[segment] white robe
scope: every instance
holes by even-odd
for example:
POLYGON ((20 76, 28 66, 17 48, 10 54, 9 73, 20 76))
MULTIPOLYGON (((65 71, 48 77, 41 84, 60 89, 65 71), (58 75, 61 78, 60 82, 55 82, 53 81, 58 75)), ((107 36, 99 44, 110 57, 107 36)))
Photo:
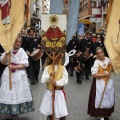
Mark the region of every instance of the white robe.
MULTIPOLYGON (((62 90, 55 90, 55 103, 54 101, 55 108, 54 106, 55 113, 55 117, 58 118, 65 116, 69 115, 68 114, 66 103, 66 101, 63 93, 62 90)), ((42 105, 41 103, 40 109, 41 113, 44 113, 42 114, 49 116, 47 115, 52 115, 52 91, 51 91, 47 89, 43 98, 42 105)), ((67 85, 68 81, 68 74, 65 68, 64 68, 63 72, 63 76, 62 79, 61 79, 55 83, 58 84, 55 86, 63 86, 67 85)), ((48 83, 50 79, 50 75, 48 73, 48 68, 47 66, 44 70, 43 75, 42 73, 41 83, 48 83)), ((55 67, 55 71, 56 71, 58 66, 56 64, 55 67)))
MULTIPOLYGON (((0 103, 7 104, 20 104, 25 102, 29 102, 32 101, 32 97, 30 89, 30 87, 27 76, 26 71, 25 69, 21 70, 17 70, 13 73, 12 74, 12 90, 10 90, 9 85, 9 71, 8 67, 6 67, 3 73, 1 78, 2 82, 0 89, 0 103)), ((28 57, 25 52, 21 47, 18 52, 14 55, 11 51, 11 63, 20 64, 24 64, 27 68, 28 64, 28 57)), ((1 57, 1 62, 4 57, 6 53, 3 53, 1 57)))
MULTIPOLYGON (((114 90, 113 79, 110 78, 107 83, 106 89, 104 94, 102 102, 100 108, 107 108, 105 109, 113 107, 115 101, 114 100, 114 90)), ((105 85, 105 81, 102 79, 96 79, 96 93, 95 104, 95 108, 98 108, 101 100, 105 85)), ((105 69, 108 65, 110 62, 109 58, 105 57, 105 61, 103 62, 99 60, 96 60, 94 64, 94 65, 91 70, 92 74, 94 74, 98 73, 98 70, 99 66, 100 66, 105 69), (105 64, 106 66, 103 65, 105 64)))

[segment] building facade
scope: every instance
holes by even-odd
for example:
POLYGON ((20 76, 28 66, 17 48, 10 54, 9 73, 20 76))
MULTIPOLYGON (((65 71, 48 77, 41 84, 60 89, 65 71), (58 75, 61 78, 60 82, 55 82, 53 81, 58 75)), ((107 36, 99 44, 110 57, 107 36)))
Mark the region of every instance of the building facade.
POLYGON ((31 22, 30 26, 33 28, 35 28, 35 30, 39 30, 40 32, 41 26, 41 14, 48 14, 50 9, 50 0, 31 0, 30 5, 30 16, 31 20, 30 24, 31 22))
POLYGON ((83 21, 82 22, 85 24, 85 31, 90 31, 94 33, 102 26, 105 24, 106 17, 107 11, 109 4, 109 0, 80 0, 80 5, 79 14, 80 12, 79 17, 79 22, 83 21))
POLYGON ((81 19, 84 21, 82 21, 85 25, 84 24, 85 28, 85 31, 88 31, 95 32, 96 27, 95 24, 96 23, 90 22, 90 18, 94 18, 96 16, 92 14, 92 8, 96 8, 96 1, 94 0, 95 1, 89 0, 80 0, 80 7, 79 11, 80 15, 79 13, 79 19, 81 23, 81 19))
POLYGON ((49 13, 50 9, 50 0, 42 0, 42 13, 47 14, 49 13))
POLYGON ((97 3, 97 7, 102 9, 100 10, 102 11, 101 14, 101 21, 98 25, 98 22, 96 25, 98 26, 96 28, 98 29, 99 28, 105 24, 106 20, 107 12, 109 5, 109 0, 98 0, 97 3))
POLYGON ((42 9, 42 1, 40 0, 31 0, 30 7, 30 17, 31 15, 30 19, 31 17, 30 26, 36 30, 40 30, 41 22, 40 18, 41 20, 42 9))

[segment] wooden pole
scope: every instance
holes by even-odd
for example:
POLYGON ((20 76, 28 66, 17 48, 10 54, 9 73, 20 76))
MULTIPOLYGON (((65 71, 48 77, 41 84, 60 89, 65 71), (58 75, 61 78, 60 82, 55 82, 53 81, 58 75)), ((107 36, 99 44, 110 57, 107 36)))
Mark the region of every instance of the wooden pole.
POLYGON ((105 86, 103 92, 99 105, 98 109, 99 108, 100 108, 104 95, 106 88, 108 82, 109 81, 105 82, 105 86))
POLYGON ((109 0, 109 6, 107 11, 106 22, 106 27, 107 27, 109 20, 112 7, 113 0, 109 0))
POLYGON ((101 29, 106 27, 106 22, 103 26, 96 30, 96 33, 99 33, 101 31, 99 30, 103 30, 101 29))
MULTIPOLYGON (((54 120, 54 111, 55 113, 54 108, 55 94, 55 86, 53 84, 52 89, 52 120, 54 120)), ((59 54, 60 55, 63 53, 59 53, 58 55, 55 55, 56 52, 52 52, 52 55, 50 55, 50 54, 46 52, 47 55, 52 59, 52 63, 53 71, 55 71, 54 67, 55 65, 55 58, 56 60, 58 56, 59 58, 59 54)), ((54 81, 54 75, 52 78, 52 81, 54 81)))
MULTIPOLYGON (((52 92, 53 90, 52 95, 52 120, 54 120, 54 106, 55 94, 55 86, 53 84, 52 88, 52 92)), ((52 64, 53 70, 54 71, 55 71, 54 67, 55 63, 55 52, 52 53, 53 57, 53 60, 52 58, 53 62, 52 64)), ((54 80, 54 75, 52 80, 53 82, 54 80)))
MULTIPOLYGON (((11 91, 12 89, 12 73, 10 69, 9 71, 9 87, 11 91)), ((10 66, 11 64, 11 55, 9 51, 9 62, 8 60, 9 64, 10 66)))
MULTIPOLYGON (((54 111, 55 113, 54 108, 55 94, 55 86, 53 84, 52 89, 52 120, 54 120, 54 111)), ((46 52, 47 55, 52 59, 52 63, 53 71, 55 71, 54 67, 55 65, 55 58, 56 60, 58 56, 59 58, 59 54, 60 55, 63 53, 59 53, 58 55, 55 55, 56 52, 52 52, 52 56, 48 53, 46 52)), ((52 81, 54 81, 54 75, 52 78, 52 81)))
MULTIPOLYGON (((103 91, 102 96, 100 101, 98 109, 99 108, 100 108, 104 95, 107 85, 109 79, 109 77, 105 83, 105 86, 103 91)), ((110 73, 111 71, 111 64, 108 72, 110 73)))

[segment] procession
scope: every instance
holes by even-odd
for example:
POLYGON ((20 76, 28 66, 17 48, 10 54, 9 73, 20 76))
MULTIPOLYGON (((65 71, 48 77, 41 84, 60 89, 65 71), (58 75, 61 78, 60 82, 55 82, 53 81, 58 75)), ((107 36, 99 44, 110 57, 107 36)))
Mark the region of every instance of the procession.
POLYGON ((96 1, 92 0, 18 0, 0 0, 0 77, 0 120, 120 120, 120 110, 119 106, 120 98, 120 45, 119 39, 120 25, 120 21, 119 17, 120 13, 116 14, 117 11, 119 11, 120 1, 112 0, 100 0, 96 1), (84 11, 88 11, 88 13, 84 11))

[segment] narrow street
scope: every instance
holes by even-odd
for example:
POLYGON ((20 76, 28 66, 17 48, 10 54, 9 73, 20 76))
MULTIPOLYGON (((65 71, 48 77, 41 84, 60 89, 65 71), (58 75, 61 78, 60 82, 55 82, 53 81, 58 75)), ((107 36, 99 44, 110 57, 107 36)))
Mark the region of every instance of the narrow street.
MULTIPOLYGON (((83 83, 81 84, 76 84, 75 73, 74 76, 69 76, 69 82, 67 86, 66 85, 65 90, 67 94, 67 102, 69 114, 67 117, 68 120, 100 120, 96 118, 97 119, 92 118, 88 115, 87 114, 87 106, 88 102, 89 92, 91 85, 92 81, 92 77, 90 80, 83 80, 83 83)), ((33 86, 31 86, 34 100, 36 111, 34 112, 23 115, 20 115, 19 119, 17 118, 14 120, 46 120, 46 117, 41 114, 40 115, 39 108, 42 101, 43 96, 46 89, 46 87, 45 85, 40 83, 40 80, 39 83, 33 86)), ((116 100, 115 111, 110 119, 111 120, 120 120, 120 106, 119 108, 120 100, 120 75, 118 76, 116 76, 113 74, 115 90, 115 96, 116 100)), ((4 119, 8 116, 2 115, 0 115, 0 120, 6 120, 4 119)), ((41 73, 39 77, 40 79, 41 77, 41 73)))
POLYGON ((44 120, 51 119, 51 116, 45 116, 39 111, 46 89, 46 84, 41 84, 42 69, 44 69, 46 65, 51 64, 45 72, 43 82, 48 82, 47 86, 50 93, 46 94, 45 103, 41 108, 45 110, 44 114, 51 114, 48 109, 53 107, 48 103, 51 98, 51 92, 52 84, 56 85, 55 87, 56 91, 55 102, 55 112, 57 117, 60 117, 60 120, 120 120, 120 4, 120 0, 0 0, 0 84, 0 120, 44 120), (92 92, 90 96, 90 102, 89 106, 92 108, 89 113, 94 116, 101 116, 101 118, 94 118, 87 114, 89 95, 93 78, 88 74, 92 74, 96 79, 100 79, 92 86, 92 92), (58 65, 64 63, 63 66, 70 69, 68 85, 66 85, 68 76, 66 76, 67 72, 60 66, 58 65), (67 112, 65 101, 63 94, 65 91, 67 99, 66 100, 68 111, 68 116, 65 116, 67 112), (114 100, 114 89, 115 87, 115 109, 112 115, 114 100), (19 114, 15 115, 1 114, 2 113, 19 114), (85 78, 80 82, 85 72, 85 78), (35 106, 35 111, 27 113, 29 111, 34 110, 34 104, 35 106), (115 73, 119 73, 116 77, 115 73), (26 79, 28 75, 30 79, 26 79), (109 80, 113 77, 113 81, 109 80), (94 68, 91 70, 91 65, 94 68), (47 74, 50 78, 47 79, 47 74), (63 93, 61 92, 64 87, 63 93), (27 80, 29 80, 30 86, 27 80), (114 88, 113 86, 113 82, 114 81, 114 88), (114 69, 114 72, 111 70, 114 69))

